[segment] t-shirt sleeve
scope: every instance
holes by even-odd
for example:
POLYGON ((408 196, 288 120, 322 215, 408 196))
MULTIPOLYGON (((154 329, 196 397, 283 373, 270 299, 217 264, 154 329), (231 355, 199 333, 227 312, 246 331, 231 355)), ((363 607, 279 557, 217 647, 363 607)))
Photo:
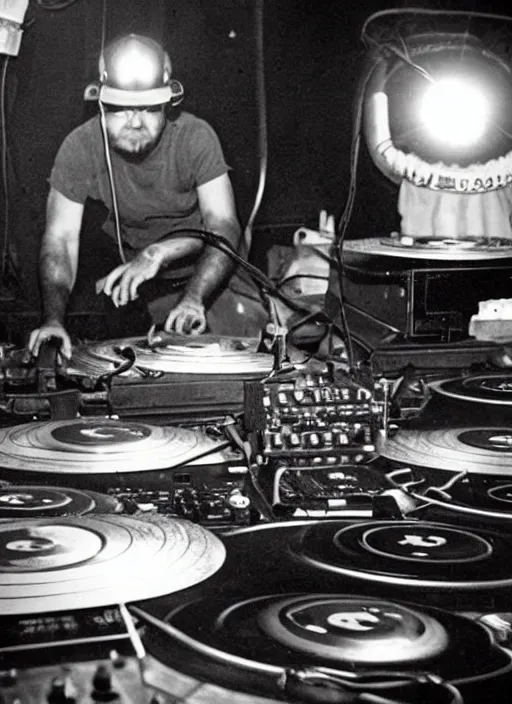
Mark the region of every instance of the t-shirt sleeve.
POLYGON ((188 158, 191 171, 191 176, 195 186, 200 186, 218 177, 227 172, 230 168, 226 163, 220 141, 216 133, 210 125, 204 121, 200 121, 188 139, 189 151, 188 158))
POLYGON ((56 155, 49 179, 50 186, 69 199, 75 202, 84 203, 88 194, 90 183, 90 160, 87 156, 86 142, 80 138, 78 130, 74 130, 65 138, 56 155))

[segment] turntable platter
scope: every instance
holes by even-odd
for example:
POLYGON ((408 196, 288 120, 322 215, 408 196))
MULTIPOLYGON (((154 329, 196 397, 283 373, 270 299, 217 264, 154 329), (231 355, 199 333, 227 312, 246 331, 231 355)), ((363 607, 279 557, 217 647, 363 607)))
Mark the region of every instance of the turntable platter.
POLYGON ((132 612, 150 627, 145 639, 148 650, 154 657, 188 674, 253 695, 278 697, 280 701, 318 701, 319 686, 327 682, 322 673, 333 675, 340 686, 325 689, 335 696, 324 701, 356 701, 345 697, 356 692, 363 695, 360 700, 385 701, 445 703, 453 699, 432 683, 469 683, 472 688, 492 675, 510 672, 510 656, 493 643, 484 627, 461 616, 424 606, 398 603, 380 598, 341 594, 277 592, 259 596, 213 595, 178 605, 161 621, 138 606, 132 606, 132 612), (421 677, 403 688, 409 673, 431 673, 432 679, 421 677), (295 689, 296 676, 300 679, 301 689, 295 689))
POLYGON ((42 421, 0 429, 0 465, 7 469, 23 470, 27 472, 75 475, 94 473, 133 472, 155 469, 164 469, 187 463, 196 464, 222 462, 224 458, 221 452, 223 444, 202 432, 171 426, 156 426, 140 422, 122 421, 111 419, 82 418, 66 421, 42 421))
POLYGON ((142 520, 124 516, 103 516, 90 516, 29 519, 0 524, 0 613, 6 615, 88 608, 151 598, 183 589, 206 579, 220 568, 225 558, 225 548, 218 538, 198 525, 186 521, 166 519, 160 516, 142 520))
POLYGON ((260 342, 257 338, 225 337, 206 335, 187 337, 169 334, 164 334, 160 341, 150 345, 145 337, 138 337, 92 343, 76 347, 67 370, 68 375, 85 374, 92 377, 113 371, 126 361, 122 351, 127 348, 131 349, 135 355, 135 368, 149 370, 156 372, 177 373, 198 375, 269 374, 273 367, 273 359, 272 355, 256 351, 260 342))
POLYGON ((456 240, 430 239, 420 238, 410 245, 405 245, 398 239, 391 237, 387 238, 370 238, 346 241, 343 246, 344 253, 365 256, 399 257, 409 259, 421 259, 455 261, 478 261, 502 259, 512 257, 512 243, 507 240, 499 240, 495 242, 485 238, 477 239, 468 238, 456 240))
POLYGON ((422 589, 431 587, 450 590, 459 589, 479 590, 500 587, 510 587, 512 583, 512 571, 507 557, 512 549, 512 537, 481 529, 461 529, 446 524, 424 521, 376 521, 369 523, 357 523, 347 526, 334 522, 318 524, 305 529, 292 548, 298 558, 315 567, 331 573, 353 577, 368 583, 415 586, 422 589))
POLYGON ((512 374, 490 374, 488 375, 478 375, 466 377, 460 377, 433 382, 428 385, 430 389, 446 398, 450 398, 460 401, 471 401, 476 403, 508 406, 512 406, 512 374))
POLYGON ((428 430, 399 430, 395 436, 383 440, 378 450, 383 457, 406 465, 410 464, 422 467, 428 467, 456 472, 465 471, 469 473, 512 476, 512 433, 508 427, 469 427, 428 430))
POLYGON ((32 518, 38 516, 74 516, 92 513, 120 513, 123 508, 119 501, 113 497, 90 491, 76 490, 68 487, 21 485, 12 484, 0 487, 0 519, 11 518, 32 518))

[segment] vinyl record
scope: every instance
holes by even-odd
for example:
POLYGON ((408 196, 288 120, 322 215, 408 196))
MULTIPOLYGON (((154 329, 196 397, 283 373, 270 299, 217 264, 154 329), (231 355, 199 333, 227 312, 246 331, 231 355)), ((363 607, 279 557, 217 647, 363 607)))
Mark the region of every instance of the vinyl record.
POLYGON ((11 518, 31 518, 39 516, 77 516, 92 513, 120 513, 123 509, 122 504, 113 497, 90 491, 83 491, 70 488, 44 485, 40 486, 10 484, 0 487, 0 519, 11 518))
POLYGON ((512 375, 508 374, 494 374, 492 375, 481 375, 456 378, 433 382, 428 385, 430 389, 444 397, 458 400, 469 401, 481 404, 490 404, 504 406, 512 406, 512 375))
POLYGON ((405 244, 399 239, 390 237, 388 238, 371 238, 346 241, 343 246, 344 253, 366 256, 370 255, 403 258, 408 259, 421 259, 455 261, 482 261, 508 258, 512 257, 512 243, 507 240, 498 240, 494 242, 486 238, 470 238, 453 240, 417 238, 410 246, 405 244))
POLYGON ((456 472, 464 472, 486 475, 502 475, 512 477, 512 430, 508 427, 468 427, 466 428, 446 428, 434 430, 399 430, 395 436, 381 440, 378 450, 381 456, 400 463, 446 470, 456 472))
POLYGON ((24 424, 0 430, 0 467, 30 472, 69 475, 96 473, 135 472, 157 469, 164 469, 183 464, 221 463, 224 459, 221 443, 202 432, 178 427, 150 425, 146 423, 96 418, 84 418, 62 421, 46 421, 24 424))
POLYGON ((0 611, 3 615, 23 614, 95 607, 150 598, 177 591, 202 581, 217 571, 225 560, 225 548, 219 539, 198 525, 185 521, 160 517, 148 517, 143 520, 124 516, 103 516, 90 516, 28 519, 0 524, 0 611))
POLYGON ((512 537, 480 529, 462 529, 440 523, 412 521, 373 521, 345 526, 330 522, 306 528, 300 538, 293 547, 294 552, 303 560, 320 569, 374 583, 442 588, 450 590, 459 589, 477 590, 512 586, 512 566, 508 558, 512 549, 512 537))
POLYGON ((128 347, 135 355, 134 371, 127 370, 126 374, 140 374, 140 369, 150 370, 155 372, 178 373, 201 375, 222 375, 247 374, 266 375, 270 373, 273 367, 273 355, 257 352, 259 342, 258 338, 228 337, 205 335, 187 337, 169 334, 162 334, 161 341, 150 344, 145 337, 128 338, 99 342, 79 346, 73 350, 73 355, 67 369, 68 374, 83 374, 92 377, 114 371, 127 360, 122 351, 128 347))
POLYGON ((308 593, 274 593, 261 596, 214 595, 179 605, 162 620, 153 618, 143 609, 134 605, 132 612, 144 622, 156 626, 148 630, 145 643, 149 652, 159 660, 190 675, 251 694, 277 696, 280 701, 318 701, 318 685, 322 683, 322 673, 333 675, 338 681, 345 696, 353 692, 349 682, 357 683, 356 692, 375 695, 375 700, 439 704, 453 701, 442 688, 430 687, 428 678, 420 677, 403 686, 408 679, 407 673, 430 673, 432 682, 472 683, 510 671, 510 655, 495 644, 484 627, 460 616, 428 607, 394 602, 382 598, 312 592, 308 593), (300 678, 301 690, 294 690, 296 677, 300 678))

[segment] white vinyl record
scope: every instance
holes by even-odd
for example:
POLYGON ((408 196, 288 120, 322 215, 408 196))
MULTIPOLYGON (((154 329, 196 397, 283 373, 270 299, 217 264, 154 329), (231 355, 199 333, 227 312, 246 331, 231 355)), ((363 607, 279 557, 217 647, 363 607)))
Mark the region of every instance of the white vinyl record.
POLYGON ((202 581, 216 572, 225 560, 225 548, 218 538, 200 526, 187 521, 156 516, 140 519, 124 516, 88 516, 25 519, 0 523, 0 615, 21 614, 88 608, 152 598, 180 590, 202 581))

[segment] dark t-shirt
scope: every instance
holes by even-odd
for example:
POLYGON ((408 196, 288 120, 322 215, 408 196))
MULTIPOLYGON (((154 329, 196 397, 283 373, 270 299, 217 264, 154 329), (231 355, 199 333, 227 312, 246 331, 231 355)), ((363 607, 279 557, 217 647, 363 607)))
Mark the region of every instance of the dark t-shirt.
MULTIPOLYGON (((167 121, 161 138, 155 150, 140 164, 129 163, 111 149, 111 155, 125 255, 128 260, 138 251, 172 231, 184 228, 203 229, 196 188, 229 171, 217 135, 207 122, 183 111, 174 121, 167 121)), ((93 272, 79 280, 74 293, 93 306, 95 301, 94 280, 105 275, 121 262, 117 254, 115 230, 112 214, 112 201, 100 124, 98 116, 79 126, 66 137, 57 154, 49 180, 51 186, 73 202, 85 203, 88 198, 103 202, 111 213, 102 227, 107 235, 95 232, 82 233, 81 262, 93 272)), ((249 335, 257 334, 266 320, 266 313, 260 303, 258 290, 251 277, 239 266, 226 286, 210 304, 208 315, 210 330, 216 334, 249 335)), ((146 282, 140 287, 141 299, 127 306, 126 317, 116 322, 123 310, 109 306, 107 321, 111 327, 103 333, 113 338, 136 334, 134 307, 141 302, 149 307, 153 322, 162 323, 180 296, 180 286, 193 271, 193 262, 188 260, 176 263, 153 280, 146 282)), ((149 322, 141 320, 141 330, 147 330, 149 322)), ((240 245, 240 254, 246 255, 243 240, 240 245)))
MULTIPOLYGON (((183 112, 173 121, 167 121, 161 138, 155 150, 140 164, 128 162, 111 149, 111 155, 123 242, 135 250, 141 249, 171 231, 183 228, 201 228, 202 224, 197 195, 197 187, 227 172, 229 168, 226 164, 218 137, 209 124, 189 113, 183 112)), ((87 197, 104 202, 111 214, 102 228, 115 240, 111 191, 106 164, 99 115, 76 128, 66 137, 57 154, 49 180, 51 186, 73 202, 85 203, 87 197)))

